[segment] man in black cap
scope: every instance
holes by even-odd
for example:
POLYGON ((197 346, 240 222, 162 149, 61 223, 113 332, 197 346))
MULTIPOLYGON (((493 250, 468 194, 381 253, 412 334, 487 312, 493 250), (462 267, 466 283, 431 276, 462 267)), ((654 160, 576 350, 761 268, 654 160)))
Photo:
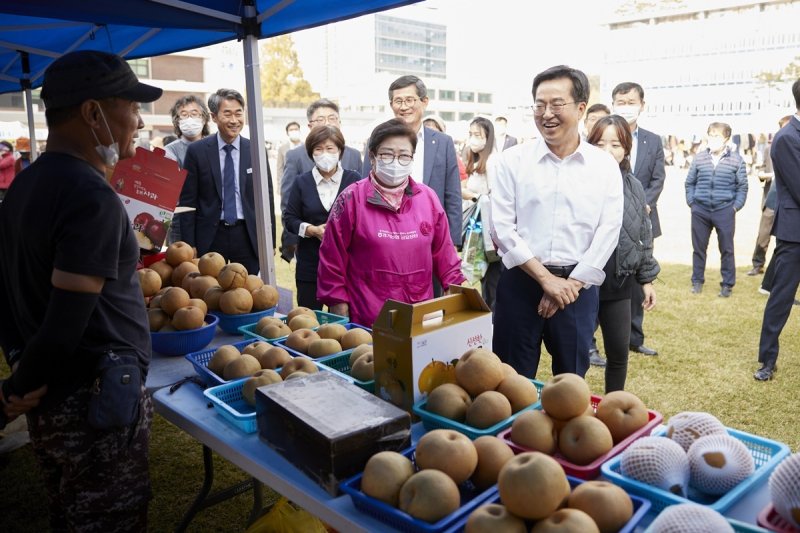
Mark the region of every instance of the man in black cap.
POLYGON ((158 100, 163 90, 140 83, 124 59, 112 54, 83 50, 62 56, 45 71, 42 93, 49 132, 46 152, 16 178, 0 211, 0 334, 0 346, 13 373, 0 384, 0 425, 23 414, 27 415, 33 448, 41 468, 50 501, 52 530, 101 531, 145 531, 150 492, 147 459, 152 405, 143 388, 151 353, 148 320, 137 276, 138 246, 123 204, 104 176, 121 159, 132 157, 138 130, 143 127, 139 103, 158 100), (110 362, 127 363, 117 383, 107 378, 116 373, 103 367, 110 362))

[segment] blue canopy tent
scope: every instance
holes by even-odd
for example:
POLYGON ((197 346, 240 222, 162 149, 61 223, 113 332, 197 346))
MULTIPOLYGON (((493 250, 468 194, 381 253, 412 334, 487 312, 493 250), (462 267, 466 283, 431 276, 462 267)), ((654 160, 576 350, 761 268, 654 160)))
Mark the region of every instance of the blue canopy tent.
MULTIPOLYGON (((258 40, 421 1, 417 0, 125 0, 118 2, 103 0, 9 0, 0 4, 0 93, 24 91, 33 150, 36 144, 30 90, 41 85, 44 72, 49 64, 61 55, 74 50, 91 49, 113 52, 130 59, 166 54, 237 39, 242 41, 246 72, 247 113, 251 140, 255 146, 264 146, 258 40)), ((265 150, 252 150, 252 162, 258 229, 258 247, 262 278, 271 285, 276 285, 267 188, 261 178, 267 175, 265 150)))

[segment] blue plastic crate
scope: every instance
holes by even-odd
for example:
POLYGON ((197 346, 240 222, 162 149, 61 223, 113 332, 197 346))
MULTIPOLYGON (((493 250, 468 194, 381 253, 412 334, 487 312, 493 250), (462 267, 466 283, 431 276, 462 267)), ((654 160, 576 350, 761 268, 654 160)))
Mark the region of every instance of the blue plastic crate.
MULTIPOLYGON (((764 479, 790 452, 789 447, 782 443, 746 433, 730 428, 726 428, 728 433, 742 442, 751 454, 755 464, 755 472, 723 496, 715 496, 704 494, 690 487, 687 499, 654 486, 646 484, 621 474, 621 454, 602 464, 602 474, 608 479, 630 493, 640 495, 650 500, 654 510, 658 512, 671 505, 692 502, 707 506, 723 514, 733 505, 764 479)), ((653 435, 665 438, 666 429, 662 428, 653 435)))
POLYGON ((248 378, 244 378, 206 389, 203 394, 211 401, 216 411, 228 422, 245 433, 254 433, 258 430, 256 416, 255 407, 250 405, 244 398, 242 393, 244 384, 248 378))
MULTIPOLYGON (((269 338, 261 336, 254 331, 258 321, 238 327, 238 331, 246 338, 251 338, 272 343, 285 340, 288 336, 284 336, 275 338, 269 338)), ((346 324, 349 318, 342 316, 320 311, 315 311, 317 319, 320 325, 327 324, 346 324)), ((286 317, 279 317, 282 322, 287 323, 286 317)), ((314 330, 319 329, 316 327, 311 329, 314 330)))
MULTIPOLYGON (((493 486, 483 491, 478 490, 468 481, 459 487, 461 494, 461 507, 449 515, 434 523, 425 522, 410 515, 386 503, 366 495, 360 489, 362 474, 359 474, 339 484, 342 491, 350 496, 356 509, 379 520, 400 531, 411 533, 434 533, 443 531, 464 516, 468 516, 473 510, 497 493, 497 488, 493 486)), ((413 461, 415 447, 400 452, 413 461)))
POLYGON ((240 334, 239 328, 246 325, 256 323, 262 318, 268 316, 273 316, 277 307, 273 307, 268 309, 251 313, 232 315, 226 314, 219 311, 211 311, 211 313, 219 318, 219 328, 230 334, 240 334))
MULTIPOLYGON (((451 429, 464 434, 473 440, 483 436, 495 436, 510 427, 518 416, 525 411, 541 409, 541 402, 539 401, 513 414, 509 417, 487 428, 482 429, 471 426, 463 422, 452 420, 426 410, 427 399, 424 399, 413 405, 412 409, 415 414, 419 416, 427 432, 436 429, 451 429)), ((540 394, 542 383, 532 379, 530 380, 536 387, 540 394)))
MULTIPOLYGON (((209 370, 207 366, 214 353, 220 346, 216 346, 212 348, 191 353, 186 355, 185 358, 192 363, 197 374, 201 377, 208 387, 225 384, 230 382, 230 380, 226 380, 209 370)), ((231 344, 241 352, 246 346, 255 342, 255 338, 231 344)))
MULTIPOLYGON (((352 377, 349 359, 354 349, 350 349, 337 354, 323 357, 315 360, 319 365, 328 368, 332 372, 348 379, 361 388, 369 392, 374 393, 374 387, 375 383, 374 379, 363 381, 352 377)), ((346 327, 351 325, 350 323, 346 327)))
MULTIPOLYGON (((298 351, 294 350, 286 345, 286 339, 281 340, 270 341, 275 345, 281 347, 288 351, 291 355, 296 356, 311 357, 298 351)), ((343 355, 352 353, 352 349, 344 350, 344 351, 314 359, 317 361, 323 362, 327 359, 343 355)), ((361 325, 353 323, 348 323, 343 326, 348 330, 356 328, 360 328, 372 333, 371 329, 361 325)))
POLYGON ((205 317, 206 325, 200 328, 192 330, 168 332, 151 332, 151 341, 153 351, 169 356, 180 356, 200 350, 209 344, 213 339, 215 335, 217 325, 219 321, 218 317, 208 313, 205 317))
MULTIPOLYGON (((634 495, 629 495, 633 504, 633 514, 629 520, 617 533, 633 533, 635 529, 647 514, 651 507, 650 501, 644 498, 634 495)), ((470 515, 465 515, 461 519, 448 529, 444 533, 459 533, 463 532, 470 515)), ((495 492, 492 497, 484 501, 482 505, 493 504, 501 504, 499 493, 495 487, 495 492)), ((571 476, 567 476, 570 486, 573 490, 585 481, 571 476)), ((527 528, 529 531, 533 523, 529 523, 527 528)))

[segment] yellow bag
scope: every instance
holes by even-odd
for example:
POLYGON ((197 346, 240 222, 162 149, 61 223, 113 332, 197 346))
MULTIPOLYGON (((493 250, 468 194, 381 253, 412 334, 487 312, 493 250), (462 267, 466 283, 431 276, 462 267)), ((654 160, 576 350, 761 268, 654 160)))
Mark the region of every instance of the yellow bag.
POLYGON ((297 507, 286 499, 285 497, 281 497, 267 514, 260 518, 247 529, 247 533, 327 533, 327 530, 323 522, 305 510, 297 507))

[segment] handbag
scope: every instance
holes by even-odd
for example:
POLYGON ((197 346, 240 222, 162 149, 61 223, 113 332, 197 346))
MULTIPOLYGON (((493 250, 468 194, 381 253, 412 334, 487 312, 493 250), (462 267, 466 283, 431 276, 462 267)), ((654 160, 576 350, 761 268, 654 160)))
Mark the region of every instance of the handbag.
POLYGON ((461 246, 466 246, 466 235, 470 225, 475 220, 477 220, 480 212, 478 201, 473 201, 467 208, 463 209, 462 213, 461 246))
POLYGON ((119 354, 112 351, 108 351, 102 354, 95 369, 95 379, 90 391, 88 422, 91 427, 100 430, 107 430, 129 426, 138 420, 143 385, 142 374, 136 355, 119 354))

